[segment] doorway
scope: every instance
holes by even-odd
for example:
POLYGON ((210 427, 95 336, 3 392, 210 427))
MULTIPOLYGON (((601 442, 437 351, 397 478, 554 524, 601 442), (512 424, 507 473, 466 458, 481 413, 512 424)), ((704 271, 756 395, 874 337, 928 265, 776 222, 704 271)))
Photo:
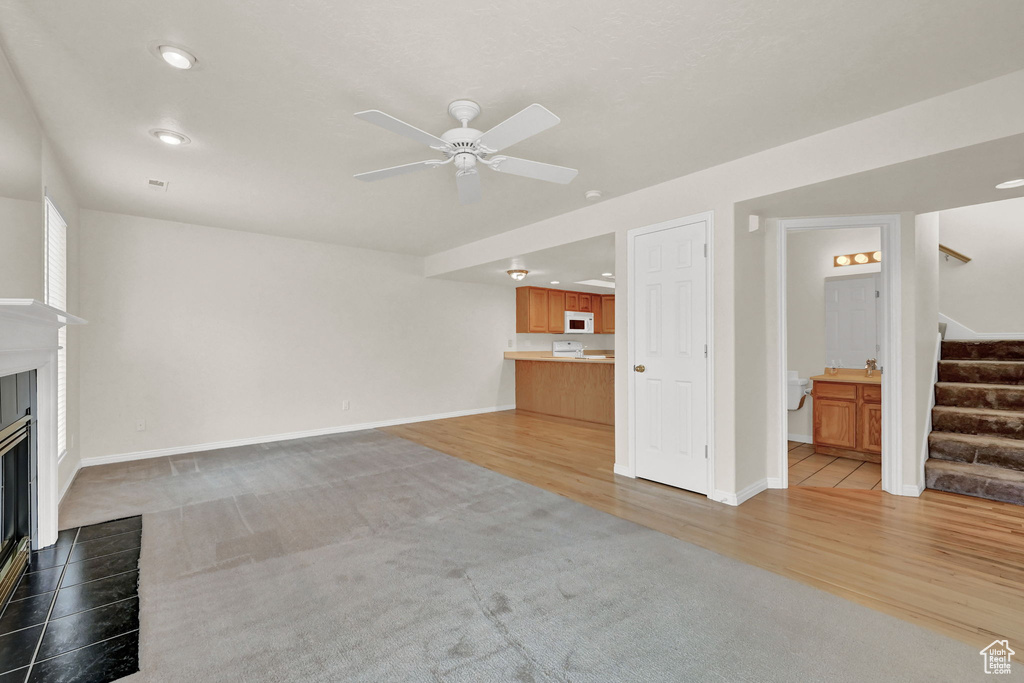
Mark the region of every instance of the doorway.
MULTIPOLYGON (((781 437, 777 453, 778 480, 772 485, 781 488, 790 487, 789 452, 793 446, 790 421, 791 392, 790 315, 790 295, 789 244, 798 233, 860 229, 876 229, 880 234, 878 258, 882 265, 876 290, 872 279, 847 278, 834 280, 831 287, 825 281, 815 285, 835 296, 831 308, 822 306, 820 324, 836 337, 857 327, 857 332, 844 341, 834 337, 826 353, 814 357, 820 383, 819 409, 809 422, 815 433, 801 435, 813 451, 844 457, 876 453, 881 463, 881 489, 896 494, 902 493, 901 411, 899 322, 901 315, 900 282, 900 218, 895 215, 781 219, 778 223, 779 343, 779 414, 781 437), (870 355, 881 369, 873 384, 865 383, 864 356, 870 344, 876 351, 870 355), (840 315, 859 316, 861 321, 855 326, 837 319, 840 315), (838 422, 821 425, 822 407, 838 422), (867 338, 873 326, 877 339, 873 345, 867 338), (820 438, 819 428, 830 431, 827 437, 820 438), (840 354, 856 354, 849 360, 840 354), (837 372, 833 373, 829 366, 835 364, 837 372), (848 301, 840 301, 844 292, 848 301), (858 428, 857 420, 865 422, 858 428)), ((841 249, 829 257, 828 267, 840 278, 845 260, 841 249)))
POLYGON ((707 495, 713 490, 712 395, 710 340, 711 290, 711 213, 632 230, 628 236, 629 290, 629 364, 632 369, 629 385, 630 457, 634 476, 707 495))

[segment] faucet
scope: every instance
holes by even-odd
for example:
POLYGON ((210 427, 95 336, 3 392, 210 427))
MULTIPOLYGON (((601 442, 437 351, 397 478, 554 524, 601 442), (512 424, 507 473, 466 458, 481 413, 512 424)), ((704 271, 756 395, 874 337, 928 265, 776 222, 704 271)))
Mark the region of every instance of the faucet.
POLYGON ((867 377, 871 377, 874 371, 878 369, 877 366, 877 359, 871 358, 867 360, 865 365, 866 375, 867 377))

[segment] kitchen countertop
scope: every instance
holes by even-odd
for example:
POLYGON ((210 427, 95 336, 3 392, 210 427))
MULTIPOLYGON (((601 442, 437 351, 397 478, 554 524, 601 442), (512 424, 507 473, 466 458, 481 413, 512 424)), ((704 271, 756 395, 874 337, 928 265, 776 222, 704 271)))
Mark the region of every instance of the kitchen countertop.
POLYGON ((585 356, 596 355, 604 355, 609 357, 592 359, 578 358, 553 357, 549 351, 504 352, 504 358, 513 360, 580 363, 593 364, 614 364, 614 351, 593 350, 595 351, 584 351, 585 356))
POLYGON ((827 369, 825 374, 810 377, 809 379, 814 382, 836 382, 881 385, 881 372, 875 371, 871 377, 865 376, 865 369, 860 369, 840 368, 837 375, 828 374, 827 369))

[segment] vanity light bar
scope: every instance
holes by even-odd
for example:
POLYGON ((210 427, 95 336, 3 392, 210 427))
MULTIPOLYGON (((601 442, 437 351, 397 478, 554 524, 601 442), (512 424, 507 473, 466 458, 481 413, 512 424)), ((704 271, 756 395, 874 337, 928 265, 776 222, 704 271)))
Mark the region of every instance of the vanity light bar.
POLYGON ((853 265, 862 265, 881 262, 882 256, 881 251, 875 251, 873 252, 864 252, 842 255, 838 255, 834 257, 833 262, 834 267, 839 267, 853 265))

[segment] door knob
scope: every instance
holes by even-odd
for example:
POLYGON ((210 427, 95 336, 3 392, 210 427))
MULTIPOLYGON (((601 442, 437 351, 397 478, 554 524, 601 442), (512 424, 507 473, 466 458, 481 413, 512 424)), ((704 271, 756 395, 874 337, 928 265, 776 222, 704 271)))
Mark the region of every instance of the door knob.
POLYGON ((639 373, 643 373, 646 369, 644 365, 640 364, 634 366, 634 371, 639 373))

